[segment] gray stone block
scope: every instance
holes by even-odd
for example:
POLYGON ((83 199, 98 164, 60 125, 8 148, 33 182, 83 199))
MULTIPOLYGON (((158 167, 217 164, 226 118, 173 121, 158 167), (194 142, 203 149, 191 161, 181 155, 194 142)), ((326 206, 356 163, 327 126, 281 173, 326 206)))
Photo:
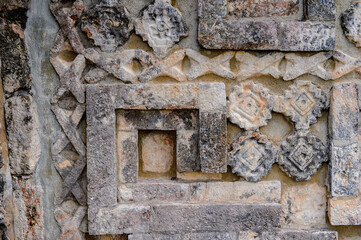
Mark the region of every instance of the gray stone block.
POLYGON ((359 171, 358 140, 359 115, 358 96, 357 85, 354 83, 340 83, 333 86, 331 98, 329 121, 329 129, 331 140, 331 148, 330 179, 331 195, 334 197, 345 197, 349 196, 356 197, 359 193, 359 171))
POLYGON ((306 0, 305 3, 306 13, 305 11, 305 16, 307 20, 316 21, 331 21, 335 20, 336 10, 336 1, 334 0, 327 0, 323 1, 317 0, 306 0))
POLYGON ((173 234, 175 233, 166 234, 158 233, 160 234, 155 233, 143 234, 134 234, 129 236, 129 240, 238 240, 237 235, 237 233, 233 232, 229 233, 225 232, 209 232, 205 233, 185 233, 173 234))
POLYGON ((117 141, 117 153, 118 175, 118 179, 120 183, 134 183, 138 181, 138 170, 139 166, 138 147, 138 133, 137 129, 132 131, 118 131, 116 139, 117 141))
POLYGON ((149 229, 156 232, 171 231, 187 231, 191 232, 198 231, 233 231, 250 229, 255 230, 265 230, 274 227, 280 227, 281 213, 281 205, 277 204, 193 204, 189 205, 181 204, 175 204, 171 205, 154 205, 152 208, 152 221, 149 229))

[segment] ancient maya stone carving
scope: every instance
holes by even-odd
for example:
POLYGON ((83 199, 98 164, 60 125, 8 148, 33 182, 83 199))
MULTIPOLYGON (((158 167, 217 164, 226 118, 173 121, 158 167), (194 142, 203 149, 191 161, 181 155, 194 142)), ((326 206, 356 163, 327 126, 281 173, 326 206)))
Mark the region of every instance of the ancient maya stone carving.
POLYGON ((355 58, 346 54, 341 51, 338 50, 334 52, 333 57, 335 61, 336 65, 336 66, 332 73, 332 79, 337 79, 354 71, 360 74, 361 74, 361 63, 360 58, 355 58))
POLYGON ((286 91, 284 96, 275 100, 275 106, 274 110, 282 113, 289 117, 295 124, 295 129, 309 129, 310 125, 316 122, 317 118, 321 116, 321 110, 327 107, 327 97, 325 93, 316 85, 310 82, 298 81, 287 90, 286 91))
POLYGON ((318 168, 320 168, 323 162, 328 162, 327 149, 322 142, 322 141, 315 136, 306 131, 298 131, 288 136, 281 146, 278 163, 282 171, 284 171, 288 176, 293 178, 297 181, 302 181, 309 180, 311 176, 317 172, 318 168))
POLYGON ((230 150, 228 153, 228 163, 232 168, 232 172, 242 177, 248 181, 260 181, 263 176, 265 176, 272 167, 273 163, 275 163, 277 155, 277 151, 273 145, 267 138, 267 137, 255 132, 247 132, 237 137, 231 145, 230 150))
POLYGON ((247 130, 255 130, 262 126, 266 125, 268 120, 272 117, 271 113, 273 102, 273 97, 269 94, 269 90, 265 88, 260 84, 256 84, 252 82, 247 82, 234 87, 233 91, 229 97, 229 103, 230 121, 247 130))
POLYGON ((155 2, 149 5, 140 15, 136 20, 136 33, 142 36, 143 40, 148 42, 149 46, 154 50, 155 54, 163 56, 167 53, 168 49, 172 47, 175 43, 179 42, 181 38, 188 35, 187 29, 181 15, 179 11, 170 4, 170 0, 155 0, 155 2))
MULTIPOLYGON (((335 46, 335 27, 334 23, 336 10, 335 0, 329 0, 326 2, 321 0, 313 1, 306 1, 304 8, 303 17, 306 21, 275 20, 271 18, 266 20, 262 20, 252 19, 247 17, 256 14, 266 18, 273 16, 268 11, 270 8, 269 4, 262 5, 261 3, 257 4, 257 10, 255 13, 252 7, 246 8, 242 4, 246 4, 242 1, 210 0, 198 0, 198 7, 199 22, 198 29, 198 40, 203 47, 209 49, 225 49, 266 50, 297 51, 312 51, 333 50, 335 46), (322 12, 325 14, 318 14, 322 12)), ((283 12, 286 15, 291 16, 302 10, 301 1, 293 1, 289 0, 281 7, 275 8, 280 11, 271 11, 278 16, 283 12)), ((247 6, 252 5, 251 1, 247 1, 247 6)))
POLYGON ((351 5, 349 9, 346 10, 343 14, 341 19, 342 23, 342 27, 346 36, 351 42, 355 43, 357 47, 361 47, 361 1, 356 1, 351 5))
POLYGON ((99 46, 104 51, 114 51, 119 45, 123 45, 128 39, 132 30, 133 30, 133 25, 128 12, 126 8, 114 0, 102 0, 100 3, 94 6, 83 16, 82 20, 81 29, 87 33, 88 38, 92 39, 94 45, 99 46))

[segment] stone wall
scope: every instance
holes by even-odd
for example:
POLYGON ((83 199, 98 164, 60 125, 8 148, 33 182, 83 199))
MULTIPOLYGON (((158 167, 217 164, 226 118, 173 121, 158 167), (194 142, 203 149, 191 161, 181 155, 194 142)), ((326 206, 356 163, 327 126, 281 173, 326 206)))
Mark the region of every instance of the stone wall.
POLYGON ((361 239, 360 129, 361 87, 360 39, 361 29, 361 2, 348 0, 261 0, 256 2, 247 0, 32 0, 0 0, 0 122, 0 168, 0 234, 2 239, 178 239, 182 240, 213 239, 231 240, 264 239, 335 239, 350 240, 361 239))

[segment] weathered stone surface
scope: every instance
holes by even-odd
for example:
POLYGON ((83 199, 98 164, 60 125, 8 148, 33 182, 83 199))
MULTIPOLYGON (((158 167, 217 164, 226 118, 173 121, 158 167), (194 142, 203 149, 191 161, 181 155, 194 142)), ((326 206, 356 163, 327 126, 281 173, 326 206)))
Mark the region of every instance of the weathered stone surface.
POLYGON ((149 232, 150 228, 151 221, 153 221, 153 213, 151 207, 147 206, 131 205, 120 205, 115 207, 101 208, 95 214, 94 218, 89 219, 89 234, 93 235, 112 234, 127 234, 141 232, 149 232))
POLYGON ((189 58, 191 63, 191 67, 187 74, 188 80, 193 80, 201 76, 208 74, 214 74, 226 78, 231 78, 231 79, 235 78, 235 74, 231 71, 230 66, 230 61, 234 56, 234 52, 226 52, 220 55, 213 58, 209 58, 191 49, 187 49, 186 52, 187 57, 189 58))
POLYGON ((171 231, 169 232, 178 231, 233 231, 250 229, 257 230, 263 230, 280 226, 280 222, 281 208, 279 204, 193 204, 191 205, 177 204, 171 205, 154 205, 152 208, 150 230, 153 231, 171 231))
POLYGON ((95 68, 91 70, 84 76, 84 79, 86 82, 91 84, 99 82, 102 80, 103 80, 110 74, 102 69, 98 68, 95 68))
POLYGON ((278 162, 280 168, 290 177, 291 177, 297 181, 305 181, 310 179, 312 175, 314 175, 321 166, 323 162, 327 162, 328 160, 327 149, 322 142, 318 137, 305 131, 299 131, 288 136, 281 146, 278 162))
POLYGON ((29 0, 12 0, 10 1, 1 1, 0 4, 0 10, 2 11, 6 10, 9 11, 19 9, 28 9, 29 7, 29 0))
POLYGON ((238 51, 235 57, 239 63, 237 76, 237 80, 244 80, 250 78, 261 76, 267 76, 269 75, 276 79, 281 77, 282 73, 280 69, 280 64, 284 57, 284 53, 277 53, 279 52, 272 53, 262 56, 256 56, 250 53, 242 51, 238 51))
POLYGON ((199 24, 198 40, 203 47, 209 49, 256 50, 270 50, 293 51, 314 51, 333 50, 335 47, 335 27, 333 23, 294 22, 290 21, 277 22, 273 20, 230 20, 222 19, 218 20, 212 19, 200 19, 199 24))
POLYGON ((231 145, 230 151, 228 153, 228 163, 232 168, 232 172, 242 177, 248 181, 258 181, 267 174, 272 167, 273 163, 275 163, 277 156, 277 151, 272 144, 266 137, 255 132, 246 132, 238 137, 236 139, 231 145))
POLYGON ((175 158, 175 143, 172 135, 166 133, 162 133, 158 132, 159 133, 151 133, 145 136, 141 140, 143 170, 144 172, 163 173, 169 172, 171 168, 175 158))
POLYGON ((332 71, 328 68, 327 61, 333 56, 332 52, 325 53, 321 52, 314 55, 310 57, 305 57, 292 53, 286 54, 285 57, 287 62, 286 65, 286 69, 283 78, 286 81, 294 79, 305 74, 311 74, 319 77, 324 80, 330 80, 332 77, 332 71))
POLYGON ((314 231, 316 232, 312 232, 312 240, 337 240, 338 238, 338 233, 335 231, 314 231))
POLYGON ((201 171, 205 173, 221 173, 227 171, 227 160, 226 156, 227 146, 227 120, 225 112, 200 112, 199 131, 199 150, 201 167, 201 171))
POLYGON ((158 61, 152 66, 146 69, 139 77, 140 82, 145 82, 149 81, 158 77, 165 76, 173 78, 178 81, 182 82, 187 80, 187 78, 183 70, 183 61, 185 56, 185 52, 184 50, 180 50, 173 53, 168 57, 160 61, 158 61))
MULTIPOLYGON (((0 72, 3 83, 4 93, 12 93, 20 89, 24 90, 26 89, 30 89, 31 83, 30 69, 29 69, 27 52, 24 40, 24 33, 22 28, 25 28, 26 17, 24 12, 24 16, 18 16, 21 21, 12 22, 0 17, 0 42, 3 44, 0 44, 1 72, 0 72)), ((11 1, 8 7, 12 8, 11 3, 14 3, 14 7, 16 7, 18 3, 11 1)))
POLYGON ((78 229, 81 223, 86 214, 86 208, 82 206, 78 206, 71 201, 66 201, 61 206, 57 206, 54 212, 54 215, 61 229, 61 234, 58 240, 83 240, 85 239, 82 232, 78 229))
POLYGON ((349 9, 348 9, 342 14, 341 19, 342 26, 344 33, 348 39, 352 42, 356 44, 356 47, 361 47, 361 7, 360 2, 354 2, 350 7, 349 9))
POLYGON ((313 228, 327 228, 326 219, 326 205, 327 201, 326 196, 327 195, 326 188, 321 186, 316 183, 311 183, 311 184, 296 186, 290 186, 285 188, 281 203, 283 207, 281 212, 283 212, 282 217, 283 226, 286 228, 306 229, 313 228))
POLYGON ((329 199, 328 204, 328 215, 331 224, 336 226, 339 225, 361 225, 361 198, 360 196, 352 199, 343 200, 339 200, 329 199))
POLYGON ((310 125, 316 122, 317 118, 321 116, 321 110, 327 107, 327 97, 325 93, 317 85, 310 82, 303 81, 299 81, 294 84, 290 86, 288 90, 285 91, 285 96, 275 99, 274 107, 274 111, 282 113, 289 117, 291 121, 295 122, 295 128, 298 130, 302 130, 309 129, 310 125))
POLYGON ((87 33, 88 38, 92 39, 95 45, 100 47, 103 51, 114 51, 119 45, 123 45, 128 39, 132 30, 133 30, 133 25, 130 19, 129 14, 126 8, 115 1, 111 0, 103 0, 98 4, 96 5, 87 12, 85 14, 82 19, 82 30, 87 33))
POLYGON ((15 95, 7 99, 5 103, 5 108, 7 127, 7 131, 9 154, 9 159, 12 175, 26 175, 31 174, 34 172, 39 159, 40 150, 38 146, 40 143, 40 137, 38 133, 39 124, 35 102, 30 94, 25 92, 17 92, 15 95))
MULTIPOLYGON (((92 62, 102 69, 113 75, 122 81, 127 82, 133 83, 138 80, 138 76, 142 74, 149 66, 153 66, 155 60, 151 54, 143 50, 139 49, 123 50, 125 51, 108 54, 101 53, 94 49, 90 48, 85 50, 85 57, 92 62), (139 75, 136 70, 132 67, 133 61, 138 61, 141 67, 139 75)), ((142 81, 151 80, 148 78, 144 78, 143 76, 142 81)))
POLYGON ((336 10, 336 1, 334 0, 328 0, 324 1, 316 0, 308 0, 304 2, 305 6, 305 16, 307 20, 316 21, 331 21, 335 20, 336 10))
POLYGON ((149 46, 153 48, 154 52, 158 55, 163 56, 166 54, 168 49, 172 47, 175 43, 179 42, 181 38, 187 36, 188 32, 185 24, 179 11, 170 4, 170 0, 156 0, 146 8, 140 15, 136 20, 136 33, 142 36, 143 40, 148 42, 149 46))
POLYGON ((138 147, 138 131, 135 130, 131 131, 117 131, 117 150, 118 172, 118 181, 121 183, 129 183, 127 182, 133 183, 138 181, 138 170, 139 166, 138 147))
POLYGON ((359 193, 359 171, 358 140, 359 113, 360 109, 358 105, 358 96, 357 85, 354 83, 342 83, 334 85, 332 90, 329 119, 329 130, 331 141, 330 158, 331 156, 330 169, 330 179, 331 195, 334 197, 344 197, 351 196, 356 197, 359 193))
POLYGON ((156 234, 158 233, 150 234, 133 234, 129 236, 129 240, 237 240, 237 233, 235 232, 228 233, 227 231, 226 233, 220 232, 208 232, 204 233, 193 233, 163 234, 156 234))
POLYGON ((295 15, 300 9, 300 0, 263 0, 256 2, 249 0, 242 1, 236 0, 229 0, 228 3, 228 15, 231 19, 232 17, 237 18, 251 18, 255 17, 286 16, 295 15))
POLYGON ((234 87, 233 92, 229 96, 229 117, 231 122, 238 125, 238 126, 247 130, 255 130, 262 126, 266 125, 268 120, 272 117, 271 112, 273 105, 273 96, 269 92, 268 88, 264 88, 262 84, 256 84, 252 82, 247 82, 234 87))
POLYGON ((332 73, 332 79, 337 79, 354 71, 360 74, 361 74, 361 59, 352 57, 338 50, 334 52, 333 57, 336 63, 336 67, 332 73))

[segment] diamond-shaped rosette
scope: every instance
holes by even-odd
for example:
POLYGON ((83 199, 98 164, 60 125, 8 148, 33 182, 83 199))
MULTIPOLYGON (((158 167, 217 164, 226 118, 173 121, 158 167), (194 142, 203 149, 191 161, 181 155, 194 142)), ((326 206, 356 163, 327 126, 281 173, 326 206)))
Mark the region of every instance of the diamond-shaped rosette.
POLYGON ((285 91, 285 97, 278 98, 282 101, 276 105, 280 105, 279 111, 290 118, 290 120, 294 122, 296 130, 305 130, 309 129, 311 124, 316 123, 317 118, 321 116, 321 111, 327 107, 327 97, 325 93, 316 85, 310 82, 306 81, 300 81, 295 84, 291 85, 289 89, 285 91))
POLYGON ((323 162, 327 162, 328 158, 327 149, 320 139, 316 136, 304 130, 302 130, 294 133, 286 138, 282 144, 281 144, 279 157, 278 162, 280 169, 286 173, 290 177, 291 177, 297 181, 305 181, 310 179, 312 175, 314 175, 321 166, 323 162))
POLYGON ((248 131, 238 136, 231 145, 228 154, 228 165, 232 167, 232 172, 237 174, 238 176, 242 177, 248 181, 260 181, 263 176, 267 175, 268 171, 271 169, 277 158, 277 149, 273 145, 267 138, 267 137, 255 132, 248 131))
POLYGON ((252 82, 247 82, 234 87, 232 92, 229 97, 229 117, 231 122, 238 125, 238 126, 247 130, 255 130, 262 126, 266 125, 268 120, 272 117, 271 113, 273 104, 273 98, 268 89, 261 84, 256 84, 252 82))

